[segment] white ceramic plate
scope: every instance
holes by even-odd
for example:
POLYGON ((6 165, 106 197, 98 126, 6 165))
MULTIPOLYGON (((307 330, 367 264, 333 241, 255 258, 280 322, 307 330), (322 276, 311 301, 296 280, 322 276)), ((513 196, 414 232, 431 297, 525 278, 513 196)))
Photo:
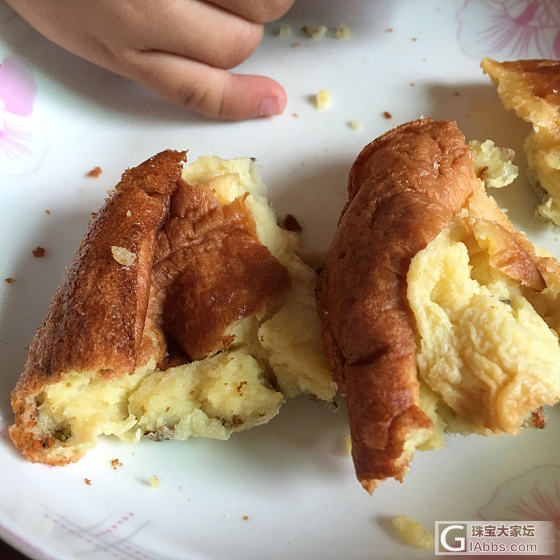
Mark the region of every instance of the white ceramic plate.
MULTIPOLYGON (((403 485, 387 480, 370 498, 357 483, 344 442, 348 430, 344 408, 335 413, 305 397, 288 403, 270 424, 235 436, 230 441, 144 442, 134 447, 106 438, 78 464, 58 469, 27 463, 13 447, 6 433, 12 418, 8 399, 26 357, 26 348, 87 225, 88 219, 123 171, 164 148, 190 148, 189 157, 212 153, 225 157, 256 156, 279 216, 293 212, 303 225, 302 246, 309 253, 325 252, 344 201, 347 172, 361 147, 387 129, 421 115, 456 119, 468 138, 490 138, 517 151, 523 169, 522 144, 529 127, 502 108, 493 87, 478 67, 483 54, 500 58, 558 57, 559 4, 554 0, 357 1, 333 2, 299 0, 283 21, 293 25, 293 37, 276 37, 277 23, 269 26, 262 46, 241 70, 272 75, 285 85, 290 99, 282 117, 235 124, 211 122, 161 101, 142 88, 84 62, 45 41, 0 1, 0 69, 12 68, 10 87, 0 90, 0 294, 0 436, 0 536, 35 559, 110 558, 125 560, 191 559, 195 560, 424 558, 430 554, 404 545, 395 535, 389 518, 405 513, 432 529, 434 520, 525 518, 552 519, 560 510, 558 489, 560 412, 549 410, 547 429, 527 431, 517 437, 450 437, 444 451, 418 453, 403 485), (342 41, 328 35, 313 42, 298 31, 303 24, 335 26, 344 21, 352 27, 352 36, 342 41), (328 111, 316 111, 309 98, 323 87, 332 90, 332 105, 328 111), (35 259, 30 251, 38 245, 46 248, 45 258, 35 259), (161 478, 161 487, 153 490, 147 481, 153 473, 161 478), (104 170, 98 179, 84 177, 96 165, 104 170), (124 466, 113 471, 109 461, 118 457, 124 466), (351 130, 349 120, 360 120, 362 130, 351 130)), ((560 256, 556 230, 533 220, 534 198, 523 180, 495 195, 514 221, 529 237, 560 256)))

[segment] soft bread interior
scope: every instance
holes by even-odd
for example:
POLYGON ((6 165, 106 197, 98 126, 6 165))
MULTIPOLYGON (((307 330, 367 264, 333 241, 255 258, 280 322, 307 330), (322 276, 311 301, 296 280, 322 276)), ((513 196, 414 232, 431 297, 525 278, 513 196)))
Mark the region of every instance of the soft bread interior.
POLYGON ((155 439, 185 439, 193 435, 225 440, 233 433, 267 422, 276 414, 285 397, 305 392, 326 400, 333 400, 335 389, 324 358, 314 295, 316 273, 296 255, 297 241, 295 235, 280 228, 266 198, 266 189, 259 177, 254 162, 248 158, 225 160, 215 157, 204 157, 185 167, 183 177, 185 181, 213 191, 222 205, 243 196, 254 217, 259 239, 289 272, 291 289, 282 303, 231 324, 227 331, 232 341, 228 349, 193 362, 162 369, 157 367, 155 358, 126 377, 118 379, 106 379, 100 371, 70 373, 60 382, 46 386, 30 409, 38 409, 37 423, 33 430, 36 435, 35 445, 52 448, 53 455, 64 453, 64 449, 71 447, 76 459, 95 444, 99 434, 115 435, 122 439, 135 441, 143 436, 155 439))
MULTIPOLYGON (((444 431, 467 433, 518 433, 521 427, 532 423, 532 415, 544 405, 552 405, 560 399, 560 348, 558 338, 558 325, 553 312, 555 296, 552 289, 536 290, 512 278, 491 264, 490 251, 497 242, 495 225, 475 214, 468 203, 455 218, 453 222, 412 259, 407 276, 407 298, 414 317, 417 336, 417 360, 420 388, 420 405, 434 423, 434 429, 411 434, 405 449, 441 447, 444 431)), ((507 163, 503 152, 495 151, 493 161, 486 161, 487 153, 475 158, 475 167, 493 169, 498 177, 505 175, 500 161, 507 163)))

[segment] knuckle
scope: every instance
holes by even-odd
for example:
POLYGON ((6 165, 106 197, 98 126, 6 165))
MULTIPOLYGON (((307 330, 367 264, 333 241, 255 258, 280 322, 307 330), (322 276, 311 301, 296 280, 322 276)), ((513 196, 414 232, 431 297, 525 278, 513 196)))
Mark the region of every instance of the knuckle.
POLYGON ((224 69, 230 69, 236 67, 250 57, 257 48, 261 41, 263 36, 263 29, 261 25, 251 24, 242 25, 239 29, 230 32, 227 43, 227 48, 222 48, 215 52, 214 62, 214 66, 224 69))
POLYGON ((194 81, 182 88, 178 95, 180 103, 187 108, 204 115, 212 117, 217 117, 220 115, 223 95, 208 83, 199 81, 194 81))
POLYGON ((261 23, 267 23, 275 20, 283 16, 290 8, 295 0, 265 0, 267 1, 256 2, 253 8, 252 20, 261 23))

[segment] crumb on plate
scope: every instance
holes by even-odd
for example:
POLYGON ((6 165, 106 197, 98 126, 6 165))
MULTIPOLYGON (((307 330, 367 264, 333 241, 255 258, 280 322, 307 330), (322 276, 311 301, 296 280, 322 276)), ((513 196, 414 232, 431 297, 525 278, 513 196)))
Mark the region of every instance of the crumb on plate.
POLYGON ((392 114, 390 112, 386 111, 385 110, 382 114, 385 119, 390 119, 392 118, 392 114))
POLYGON ((87 173, 86 176, 92 178, 96 178, 100 176, 102 172, 102 168, 98 166, 96 166, 87 173))
POLYGON ((282 223, 282 227, 287 230, 298 233, 302 231, 302 227, 299 222, 293 214, 287 214, 284 219, 282 223))
POLYGON ((45 250, 43 247, 39 246, 36 247, 36 248, 32 250, 32 253, 34 257, 39 258, 43 257, 45 254, 45 250))
POLYGON ((346 435, 345 438, 345 443, 347 454, 350 455, 352 454, 352 442, 351 437, 350 435, 346 435))
POLYGON ((92 484, 90 479, 88 478, 84 478, 84 483, 89 486, 91 486, 91 484, 92 484))
POLYGON ((321 110, 325 110, 330 106, 332 99, 330 90, 326 89, 321 89, 317 94, 315 100, 315 104, 317 109, 321 110))
POLYGON ((396 529, 403 540, 409 545, 425 549, 434 549, 434 537, 418 522, 405 515, 396 515, 392 520, 393 525, 396 529))
POLYGON ((47 209, 43 212, 48 215, 49 215, 51 214, 50 210, 47 209))
POLYGON ((244 521, 248 521, 249 519, 250 518, 246 515, 244 515, 243 517, 242 515, 242 520, 244 521))
POLYGON ((281 24, 278 30, 278 36, 283 37, 287 37, 292 35, 293 33, 291 25, 287 23, 282 23, 284 24, 281 24))
POLYGON ((339 39, 343 39, 348 38, 351 34, 351 30, 349 26, 345 23, 341 23, 335 30, 334 32, 334 36, 339 39))
POLYGON ((9 284, 15 283, 17 281, 12 277, 7 277, 6 279, 5 277, 5 282, 9 284))
POLYGON ((304 26, 303 25, 302 30, 306 35, 312 39, 317 39, 323 37, 327 31, 327 27, 323 25, 314 27, 304 26))
POLYGON ((149 479, 150 487, 153 488, 160 488, 160 480, 158 476, 154 475, 151 475, 149 479))
POLYGON ((300 47, 301 46, 301 42, 297 41, 299 42, 295 42, 290 45, 294 48, 300 47))
POLYGON ((123 466, 123 464, 118 458, 114 458, 116 459, 111 460, 111 467, 113 470, 117 470, 119 468, 123 466))
POLYGON ((360 121, 356 120, 350 120, 348 124, 351 129, 355 130, 359 130, 362 128, 362 124, 360 121))

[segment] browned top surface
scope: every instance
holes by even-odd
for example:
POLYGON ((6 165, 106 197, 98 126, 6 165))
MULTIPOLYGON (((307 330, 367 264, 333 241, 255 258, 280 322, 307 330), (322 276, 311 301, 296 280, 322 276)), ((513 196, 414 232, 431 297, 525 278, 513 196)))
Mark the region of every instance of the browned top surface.
POLYGON ((471 155, 460 132, 454 122, 435 122, 420 120, 399 127, 385 134, 364 148, 351 169, 348 188, 349 200, 340 219, 318 287, 318 301, 327 355, 336 380, 347 401, 352 438, 353 457, 358 477, 369 491, 373 490, 377 480, 392 476, 402 478, 409 458, 402 458, 404 442, 413 428, 431 427, 431 422, 418 407, 418 383, 416 371, 416 345, 413 321, 406 297, 406 277, 411 259, 433 239, 466 202, 476 184, 471 155))
POLYGON ((517 75, 518 79, 523 81, 532 95, 544 99, 549 103, 553 105, 560 105, 560 60, 555 60, 526 60, 510 61, 498 63, 502 68, 517 75))
POLYGON ((197 359, 230 345, 231 339, 223 334, 225 329, 235 321, 262 311, 267 304, 282 297, 289 289, 290 283, 287 271, 258 240, 253 218, 243 199, 239 198, 224 206, 220 205, 214 193, 200 187, 182 183, 172 197, 170 217, 158 234, 152 279, 153 301, 157 303, 164 330, 176 340, 192 359, 197 359))
POLYGON ((268 303, 282 297, 289 288, 289 278, 286 270, 258 240, 252 216, 242 197, 222 207, 212 192, 183 183, 181 176, 185 153, 165 151, 126 172, 105 204, 94 218, 50 305, 46 318, 33 339, 25 368, 12 395, 12 406, 17 418, 9 431, 15 443, 31 460, 61 465, 80 458, 82 452, 65 447, 36 445, 48 434, 40 434, 36 405, 28 396, 37 394, 47 384, 60 381, 68 371, 96 371, 106 377, 120 377, 132 372, 154 355, 161 363, 167 350, 178 344, 191 357, 199 357, 228 346, 232 341, 223 332, 233 321, 264 310, 268 303), (115 260, 113 247, 122 248, 127 258, 115 260), (175 339, 168 349, 162 330, 175 339))
POLYGON ((164 151, 135 168, 126 171, 116 189, 99 212, 94 216, 77 252, 52 300, 46 317, 33 339, 25 369, 13 395, 36 391, 45 383, 57 382, 67 370, 105 370, 108 375, 121 375, 134 369, 138 350, 142 341, 144 318, 148 302, 149 282, 155 236, 167 214, 170 193, 174 190, 181 174, 185 153, 164 151), (123 247, 136 255, 135 263, 127 267, 116 262, 111 251, 112 246, 123 247))

